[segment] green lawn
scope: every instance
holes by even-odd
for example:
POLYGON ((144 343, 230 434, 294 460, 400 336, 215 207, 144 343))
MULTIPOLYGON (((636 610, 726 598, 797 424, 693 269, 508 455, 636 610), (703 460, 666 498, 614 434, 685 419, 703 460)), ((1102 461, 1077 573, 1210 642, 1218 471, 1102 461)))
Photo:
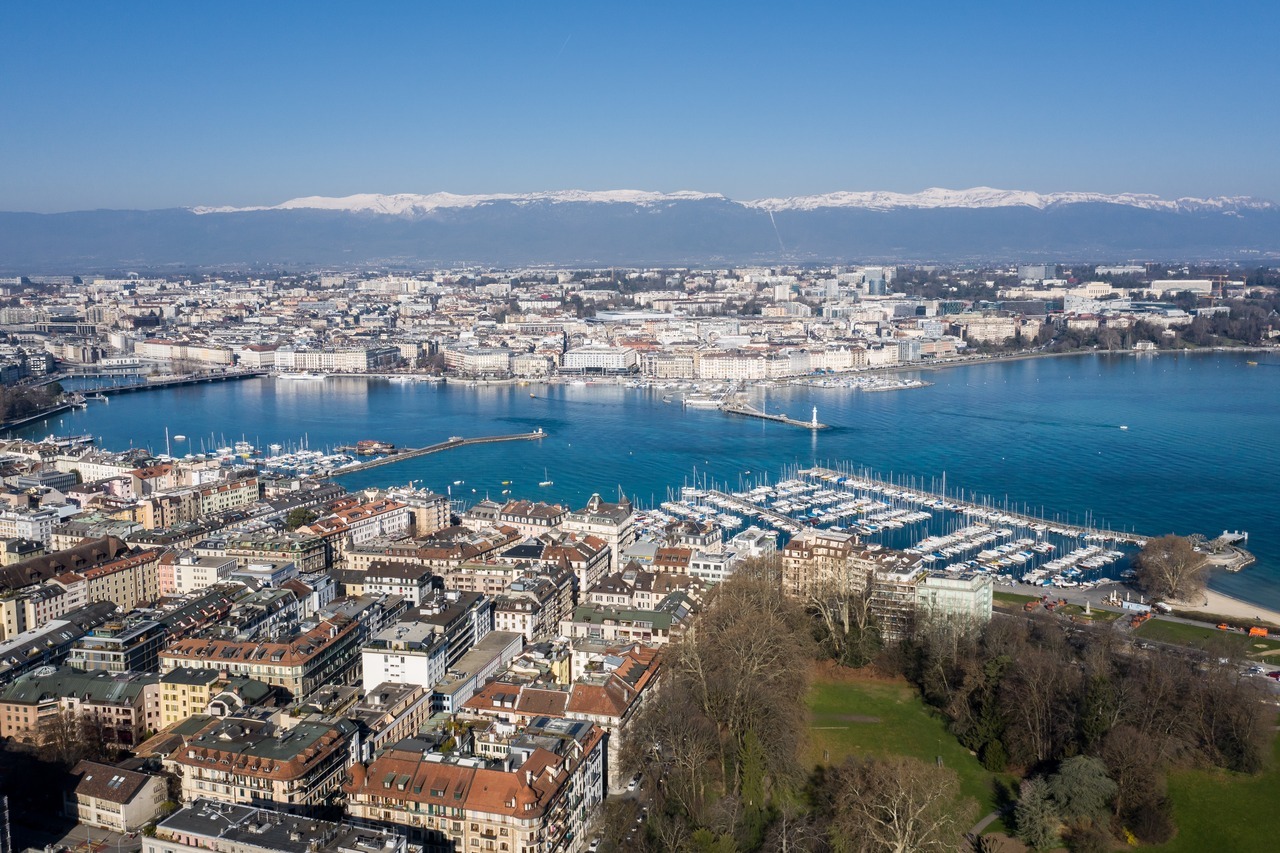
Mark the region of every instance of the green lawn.
POLYGON ((887 754, 906 755, 933 763, 940 754, 944 765, 958 773, 962 795, 976 802, 967 818, 975 820, 996 808, 994 784, 997 776, 985 770, 974 756, 947 731, 943 719, 929 710, 912 687, 900 681, 886 682, 865 680, 835 681, 818 676, 809 694, 810 720, 810 756, 812 764, 838 764, 848 755, 887 754))
POLYGON ((1009 605, 1020 608, 1027 602, 1040 600, 1040 596, 1034 596, 1000 591, 993 591, 993 603, 997 605, 1002 604, 1009 605))
POLYGON ((1275 849, 1276 839, 1273 816, 1280 799, 1280 737, 1273 742, 1271 767, 1257 776, 1248 776, 1220 771, 1182 771, 1169 775, 1168 791, 1173 802, 1178 834, 1169 844, 1149 849, 1165 853, 1198 853, 1203 850, 1230 853, 1237 851, 1262 851, 1275 849))
POLYGON ((1055 612, 1065 615, 1098 622, 1109 622, 1120 618, 1122 614, 1115 611, 1099 609, 1091 609, 1090 613, 1086 615, 1083 606, 1072 604, 1057 608, 1055 612))
POLYGON ((1145 623, 1134 631, 1137 636, 1157 641, 1203 647, 1204 644, 1221 638, 1226 633, 1212 627, 1204 627, 1154 618, 1145 623))

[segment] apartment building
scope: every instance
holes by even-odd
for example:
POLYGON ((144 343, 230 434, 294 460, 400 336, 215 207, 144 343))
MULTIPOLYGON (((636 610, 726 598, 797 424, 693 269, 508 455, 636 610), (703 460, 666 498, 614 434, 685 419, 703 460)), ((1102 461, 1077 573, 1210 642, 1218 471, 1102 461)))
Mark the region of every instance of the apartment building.
POLYGON ((193 734, 183 734, 180 745, 162 761, 165 767, 181 777, 182 797, 187 802, 203 799, 224 803, 259 805, 296 815, 315 815, 332 805, 349 767, 352 742, 357 736, 356 726, 348 720, 325 722, 301 721, 287 728, 267 720, 248 717, 230 717, 220 720, 211 718, 193 734))
POLYGON ((0 691, 0 737, 11 738, 26 743, 40 744, 48 737, 56 737, 63 717, 96 726, 101 732, 105 742, 128 747, 142 742, 144 734, 159 727, 159 676, 137 673, 87 672, 69 667, 54 667, 39 670, 16 680, 0 691))
POLYGON ((583 509, 567 514, 561 525, 564 531, 576 534, 579 538, 594 537, 605 542, 610 550, 610 565, 615 568, 620 566, 620 555, 622 550, 636 539, 635 512, 630 500, 623 496, 615 503, 604 502, 598 494, 593 494, 583 509))
POLYGON ((406 832, 411 843, 423 845, 424 853, 464 850, 558 853, 585 850, 587 823, 605 794, 603 731, 590 723, 541 717, 505 744, 506 753, 501 760, 431 751, 390 749, 368 764, 355 764, 344 788, 349 813, 357 819, 399 828, 406 832))
POLYGON ((87 598, 92 601, 111 601, 123 610, 128 610, 149 604, 159 597, 158 572, 158 563, 163 551, 156 549, 129 552, 109 562, 86 569, 81 573, 87 581, 87 598))
POLYGON ((159 817, 167 798, 167 788, 164 777, 82 759, 69 773, 72 784, 63 794, 63 814, 85 825, 122 833, 136 832, 159 817))
POLYGON ((162 675, 180 667, 212 669, 255 679, 280 690, 291 697, 305 696, 326 683, 350 683, 355 676, 359 659, 360 620, 338 617, 311 624, 286 640, 265 642, 231 640, 195 637, 178 641, 159 654, 160 668, 162 675))
POLYGON ((314 819, 301 820, 283 811, 251 805, 226 803, 207 798, 199 798, 159 822, 153 835, 143 839, 142 853, 198 853, 203 850, 221 853, 407 853, 406 840, 397 833, 314 819))

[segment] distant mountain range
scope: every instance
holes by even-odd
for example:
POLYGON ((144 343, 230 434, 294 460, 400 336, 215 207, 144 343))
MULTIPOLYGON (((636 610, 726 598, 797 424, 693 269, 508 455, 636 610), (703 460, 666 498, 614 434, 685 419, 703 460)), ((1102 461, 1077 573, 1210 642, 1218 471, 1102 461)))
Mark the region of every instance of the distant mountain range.
POLYGON ((54 214, 0 213, 0 270, 10 274, 178 268, 282 267, 300 269, 371 266, 510 266, 705 265, 753 263, 1023 260, 1232 259, 1280 255, 1280 204, 1248 197, 1164 199, 1145 194, 1039 193, 981 188, 963 190, 929 189, 917 194, 858 192, 740 201, 702 192, 588 191, 477 195, 441 193, 298 198, 272 207, 170 209, 146 211, 101 210, 54 214))

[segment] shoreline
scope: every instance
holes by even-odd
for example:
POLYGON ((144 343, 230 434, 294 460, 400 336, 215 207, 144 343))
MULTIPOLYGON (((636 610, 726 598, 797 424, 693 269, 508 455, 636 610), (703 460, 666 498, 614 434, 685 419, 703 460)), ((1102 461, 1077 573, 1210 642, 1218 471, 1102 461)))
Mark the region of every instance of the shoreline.
POLYGON ((1180 609, 1192 611, 1202 611, 1206 614, 1234 617, 1249 622, 1260 620, 1280 625, 1280 612, 1206 587, 1203 593, 1204 603, 1180 605, 1180 609))

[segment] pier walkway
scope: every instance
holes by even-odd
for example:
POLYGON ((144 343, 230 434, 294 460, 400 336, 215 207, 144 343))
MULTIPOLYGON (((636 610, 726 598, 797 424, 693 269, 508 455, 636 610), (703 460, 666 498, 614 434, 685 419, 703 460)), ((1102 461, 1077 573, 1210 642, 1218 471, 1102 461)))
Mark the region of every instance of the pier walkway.
POLYGON ((812 420, 806 421, 791 418, 783 414, 769 414, 756 408, 746 401, 739 401, 735 402, 725 402, 719 408, 723 412, 772 421, 814 430, 827 429, 828 425, 816 421, 816 408, 812 420))
POLYGON ((731 494, 719 490, 709 489, 707 493, 715 496, 725 504, 749 517, 753 516, 758 517, 781 530, 793 535, 797 534, 804 529, 804 525, 792 518, 768 508, 738 498, 731 494))
POLYGON ((80 392, 88 399, 93 399, 98 395, 106 397, 115 395, 173 387, 186 386, 215 382, 234 381, 261 377, 268 375, 266 370, 244 370, 224 373, 192 375, 155 380, 145 380, 134 383, 90 389, 80 392))
POLYGON ((1029 527, 1034 524, 1049 526, 1075 536, 1129 544, 1141 547, 1152 536, 1091 526, 1084 526, 1051 520, 999 507, 983 505, 951 495, 945 495, 918 488, 904 486, 865 476, 860 476, 821 467, 800 470, 801 475, 833 482, 842 479, 841 487, 876 491, 882 493, 888 491, 911 502, 923 504, 939 501, 958 507, 958 511, 973 514, 985 514, 996 513, 1003 519, 1029 527))
POLYGON ((470 445, 515 441, 539 440, 546 437, 546 433, 540 428, 533 432, 516 434, 467 438, 454 436, 443 442, 421 448, 402 450, 380 458, 342 468, 327 476, 329 480, 350 474, 431 454, 470 445))

